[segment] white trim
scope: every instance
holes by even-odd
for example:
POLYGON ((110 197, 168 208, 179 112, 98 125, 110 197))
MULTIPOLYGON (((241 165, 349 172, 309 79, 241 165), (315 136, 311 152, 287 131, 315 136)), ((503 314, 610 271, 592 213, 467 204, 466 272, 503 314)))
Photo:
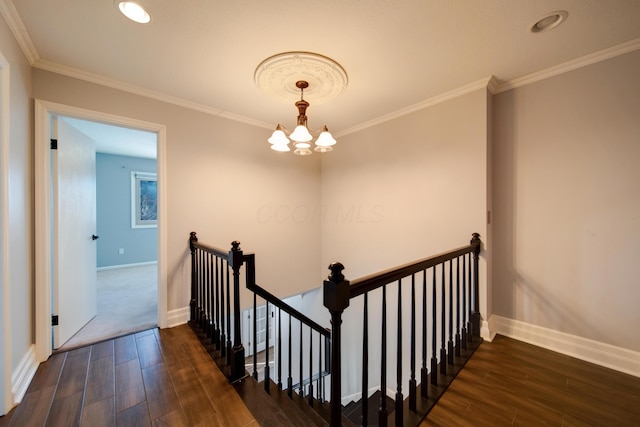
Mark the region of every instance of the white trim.
POLYGON ((75 68, 59 64, 44 59, 40 59, 32 64, 33 67, 93 83, 149 98, 212 115, 247 124, 268 129, 273 129, 273 124, 257 120, 247 117, 223 111, 217 108, 201 104, 178 97, 169 95, 141 87, 75 68))
POLYGON ((146 266, 147 265, 158 264, 158 262, 156 261, 147 261, 149 262, 144 262, 125 264, 106 266, 101 267, 97 267, 97 271, 120 269, 134 267, 146 266))
POLYGON ((32 66, 39 58, 39 55, 19 14, 15 6, 11 0, 0 0, 0 12, 7 23, 23 53, 32 66))
POLYGON ((36 308, 35 312, 36 360, 45 361, 51 353, 51 328, 50 324, 51 314, 51 227, 50 223, 51 213, 49 187, 51 178, 49 141, 50 137, 50 115, 62 115, 154 132, 157 134, 158 213, 158 326, 163 329, 167 324, 167 221, 166 190, 167 177, 166 154, 166 126, 162 125, 61 104, 35 99, 35 106, 35 230, 36 234, 35 251, 35 296, 36 308))
POLYGON ((374 119, 336 133, 334 137, 340 137, 389 121, 444 102, 467 94, 483 88, 493 88, 495 85, 495 77, 491 76, 447 92, 395 111, 374 119))
POLYGON ((574 70, 615 57, 640 49, 640 37, 627 42, 590 54, 575 59, 537 72, 526 75, 498 85, 494 93, 499 93, 527 85, 559 75, 574 70))
POLYGON ((15 371, 12 373, 11 380, 13 399, 13 404, 15 405, 21 402, 36 372, 38 365, 36 358, 35 345, 31 345, 26 353, 22 358, 15 371))
POLYGON ((640 377, 640 352, 635 351, 554 330, 499 316, 493 315, 489 321, 493 334, 499 334, 573 357, 631 375, 640 377))
POLYGON ((9 239, 10 234, 8 201, 9 195, 9 152, 10 130, 10 64, 0 52, 0 246, 0 313, 2 313, 2 325, 0 331, 0 387, 0 415, 9 411, 12 406, 13 400, 11 390, 12 340, 12 329, 10 276, 9 239))
POLYGON ((190 315, 190 306, 186 306, 181 308, 172 310, 168 312, 167 319, 167 327, 171 328, 180 325, 185 324, 189 321, 190 315))

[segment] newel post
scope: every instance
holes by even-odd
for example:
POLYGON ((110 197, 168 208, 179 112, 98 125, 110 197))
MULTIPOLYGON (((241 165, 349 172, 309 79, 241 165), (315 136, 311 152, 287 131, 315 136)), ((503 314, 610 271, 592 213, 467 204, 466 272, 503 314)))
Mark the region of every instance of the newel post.
POLYGON ((230 350, 231 360, 231 369, 230 378, 232 382, 243 377, 245 372, 245 351, 241 339, 241 329, 240 324, 241 320, 240 305, 240 270, 244 261, 243 251, 239 248, 240 242, 234 241, 228 257, 228 262, 233 271, 233 288, 234 298, 233 302, 234 306, 233 319, 234 333, 233 346, 230 350))
POLYGON ((190 322, 194 321, 196 317, 196 282, 197 278, 196 255, 196 249, 195 244, 198 240, 195 232, 190 232, 190 236, 189 243, 191 255, 191 288, 190 311, 190 322))
POLYGON ((470 244, 475 246, 473 253, 473 303, 472 312, 470 316, 472 327, 471 335, 480 336, 480 329, 481 319, 479 303, 479 257, 481 250, 481 244, 480 235, 477 233, 473 233, 470 244))
POLYGON ((331 412, 330 421, 331 426, 340 426, 342 417, 341 404, 341 325, 342 321, 341 317, 343 312, 349 305, 349 288, 350 282, 345 279, 342 273, 344 266, 340 263, 336 262, 328 266, 331 272, 327 280, 324 281, 323 291, 324 295, 324 306, 330 311, 331 317, 331 359, 330 372, 331 376, 330 407, 331 412))

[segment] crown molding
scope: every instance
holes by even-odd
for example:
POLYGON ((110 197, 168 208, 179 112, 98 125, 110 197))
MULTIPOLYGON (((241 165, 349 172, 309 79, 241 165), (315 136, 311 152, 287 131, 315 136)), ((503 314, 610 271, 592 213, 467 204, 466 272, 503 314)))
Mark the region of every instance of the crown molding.
POLYGON ((11 0, 0 0, 0 13, 4 18, 13 34, 20 48, 30 64, 33 65, 40 58, 38 53, 19 14, 11 0))
POLYGON ((491 90, 495 85, 495 78, 491 76, 480 80, 431 98, 384 115, 377 118, 336 133, 335 137, 340 137, 363 130, 370 127, 392 120, 441 103, 484 88, 491 90))
POLYGON ((618 56, 640 49, 640 37, 627 42, 590 54, 586 55, 570 61, 524 76, 499 84, 496 89, 495 94, 531 84, 546 79, 577 69, 618 56))
POLYGON ((272 126, 268 123, 232 113, 177 97, 151 90, 93 73, 67 66, 43 59, 40 59, 31 65, 36 68, 85 81, 116 89, 186 108, 198 111, 207 114, 256 126, 270 129, 272 126))

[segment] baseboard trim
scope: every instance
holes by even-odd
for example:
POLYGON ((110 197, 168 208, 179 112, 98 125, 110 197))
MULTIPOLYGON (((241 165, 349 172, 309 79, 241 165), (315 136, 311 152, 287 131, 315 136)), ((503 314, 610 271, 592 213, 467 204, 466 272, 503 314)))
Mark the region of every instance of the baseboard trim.
POLYGON ((36 360, 36 356, 35 345, 31 345, 28 350, 22 358, 11 377, 11 386, 13 397, 13 404, 15 405, 21 402, 35 374, 38 367, 38 364, 36 360))
POLYGON ((640 352, 634 351, 562 332, 499 316, 493 314, 488 322, 492 335, 499 334, 557 352, 637 377, 640 377, 640 352))
POLYGON ((97 271, 99 271, 117 269, 132 267, 137 267, 149 265, 155 265, 159 263, 156 261, 147 261, 149 262, 132 263, 128 264, 116 265, 109 266, 97 267, 97 271))
POLYGON ((172 310, 167 313, 167 325, 169 328, 181 325, 181 324, 185 324, 189 321, 190 313, 190 307, 186 306, 178 309, 172 310))

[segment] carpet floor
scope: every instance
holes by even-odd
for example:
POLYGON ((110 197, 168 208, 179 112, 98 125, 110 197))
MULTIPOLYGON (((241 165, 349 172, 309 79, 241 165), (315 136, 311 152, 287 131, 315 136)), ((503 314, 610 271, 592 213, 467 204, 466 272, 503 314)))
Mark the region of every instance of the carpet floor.
POLYGON ((65 350, 101 341, 107 339, 147 329, 157 326, 157 264, 146 265, 104 270, 98 270, 97 275, 98 309, 96 316, 62 346, 57 350, 65 350))

